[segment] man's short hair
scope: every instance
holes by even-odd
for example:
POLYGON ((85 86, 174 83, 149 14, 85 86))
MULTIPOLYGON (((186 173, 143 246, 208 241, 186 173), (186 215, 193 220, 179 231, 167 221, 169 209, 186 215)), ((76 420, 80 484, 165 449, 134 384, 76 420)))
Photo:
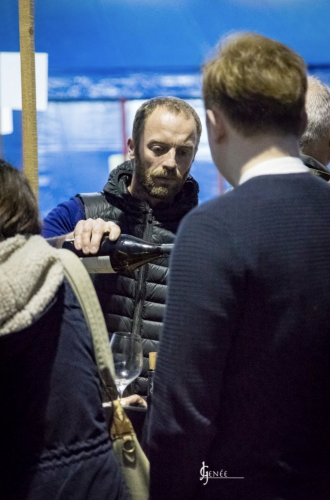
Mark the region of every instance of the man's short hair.
POLYGON ((218 105, 235 129, 246 136, 256 135, 262 133, 275 132, 279 134, 300 134, 303 116, 305 96, 307 84, 306 71, 306 65, 301 56, 284 44, 258 34, 250 33, 244 33, 228 36, 220 43, 217 56, 205 65, 203 69, 203 95, 206 108, 218 105))
POLYGON ((330 88, 321 82, 318 78, 309 75, 308 80, 308 88, 306 98, 306 109, 308 120, 306 129, 301 138, 300 144, 303 151, 312 148, 329 135, 330 127, 330 88))
POLYGON ((144 129, 144 125, 147 119, 157 107, 163 107, 172 113, 177 115, 181 113, 188 119, 192 117, 195 121, 197 134, 197 142, 196 147, 198 146, 202 130, 202 127, 200 119, 197 113, 192 106, 191 106, 185 101, 179 98, 169 96, 159 97, 153 98, 143 103, 137 111, 134 119, 132 137, 135 144, 138 145, 144 129))

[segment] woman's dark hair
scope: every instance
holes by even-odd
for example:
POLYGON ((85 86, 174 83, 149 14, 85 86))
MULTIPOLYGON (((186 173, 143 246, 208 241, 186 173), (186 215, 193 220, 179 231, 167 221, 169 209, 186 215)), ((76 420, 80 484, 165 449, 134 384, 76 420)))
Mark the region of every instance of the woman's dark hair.
POLYGON ((41 227, 37 202, 26 178, 23 173, 18 170, 0 158, 0 239, 11 237, 17 234, 40 234, 41 227))

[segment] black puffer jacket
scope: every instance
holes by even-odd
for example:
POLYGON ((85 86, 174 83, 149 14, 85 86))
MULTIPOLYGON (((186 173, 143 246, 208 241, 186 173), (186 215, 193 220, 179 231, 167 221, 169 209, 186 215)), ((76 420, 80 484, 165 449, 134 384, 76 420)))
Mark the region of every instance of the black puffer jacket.
POLYGON ((301 158, 304 163, 310 170, 313 174, 322 178, 328 182, 330 181, 330 173, 329 169, 314 158, 310 156, 302 154, 301 153, 301 158))
MULTIPOLYGON (((105 317, 108 330, 110 334, 116 331, 126 331, 140 334, 142 338, 144 359, 143 369, 140 377, 132 385, 130 392, 146 395, 147 385, 148 356, 149 352, 157 350, 160 332, 164 315, 166 295, 166 280, 168 272, 168 257, 163 257, 154 263, 143 266, 134 272, 123 275, 94 275, 93 280, 105 317)), ((122 233, 130 234, 148 241, 159 244, 164 243, 172 243, 180 222, 186 213, 198 204, 198 184, 190 175, 172 204, 159 204, 152 210, 147 203, 131 197, 127 189, 131 182, 133 167, 132 162, 127 161, 111 172, 108 182, 101 194, 84 194, 78 195, 84 203, 86 218, 100 218, 113 221, 120 226, 122 233)))

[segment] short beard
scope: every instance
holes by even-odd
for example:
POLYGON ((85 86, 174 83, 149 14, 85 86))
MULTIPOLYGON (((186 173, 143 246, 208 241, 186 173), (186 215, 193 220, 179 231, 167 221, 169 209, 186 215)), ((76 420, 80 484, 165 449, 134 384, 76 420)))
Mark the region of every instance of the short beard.
POLYGON ((158 199, 162 201, 168 201, 172 199, 181 189, 188 176, 189 172, 183 177, 177 175, 177 173, 173 174, 168 171, 164 170, 163 174, 159 176, 155 176, 148 173, 143 166, 138 153, 136 153, 135 162, 135 169, 134 171, 139 184, 146 193, 150 196, 154 198, 158 199), (167 186, 159 186, 155 185, 155 177, 164 177, 164 178, 168 177, 175 178, 177 182, 173 182, 167 186))

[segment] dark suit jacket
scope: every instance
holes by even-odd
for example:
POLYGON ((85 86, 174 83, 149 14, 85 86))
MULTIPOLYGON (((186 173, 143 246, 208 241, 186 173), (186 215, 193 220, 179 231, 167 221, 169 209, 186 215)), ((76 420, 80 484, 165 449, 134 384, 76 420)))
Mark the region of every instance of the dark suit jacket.
POLYGON ((192 499, 249 500, 328 500, 330 496, 330 189, 328 184, 308 173, 256 177, 222 196, 199 207, 186 217, 180 230, 171 263, 168 304, 154 383, 154 398, 149 439, 151 466, 151 500, 187 500, 192 499))

